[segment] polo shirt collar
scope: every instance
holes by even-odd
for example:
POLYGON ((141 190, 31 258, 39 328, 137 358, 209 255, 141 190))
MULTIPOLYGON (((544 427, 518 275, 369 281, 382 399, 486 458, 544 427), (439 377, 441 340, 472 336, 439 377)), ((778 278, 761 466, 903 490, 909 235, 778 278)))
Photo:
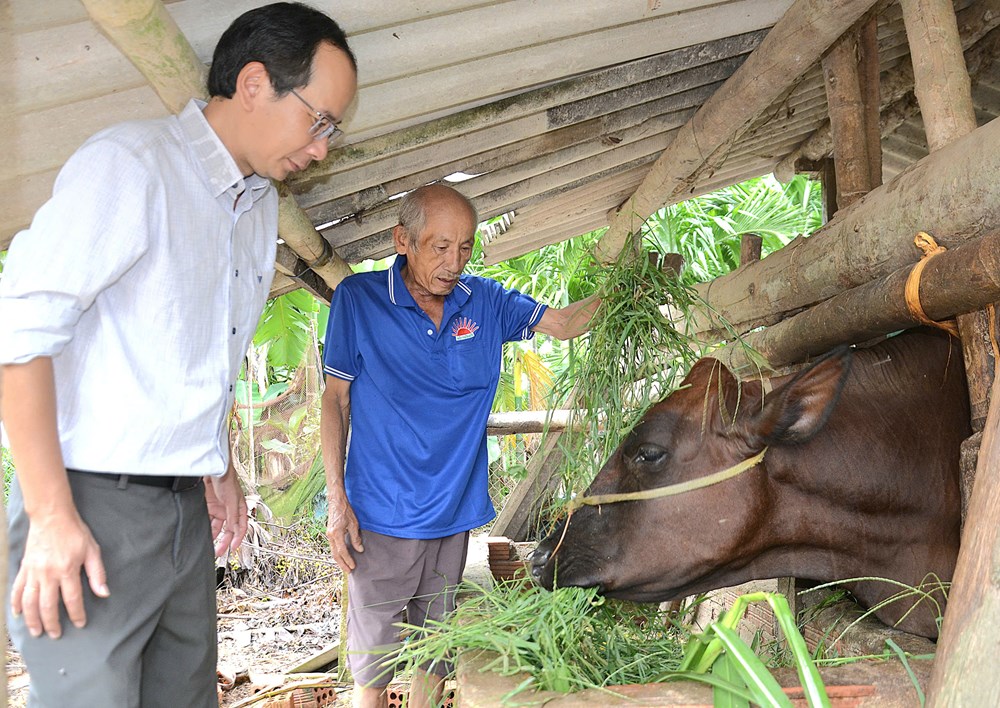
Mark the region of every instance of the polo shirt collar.
MULTIPOLYGON (((391 267, 388 272, 388 296, 391 303, 398 306, 409 307, 417 307, 416 303, 406 286, 401 272, 407 261, 407 257, 401 254, 397 254, 391 267)), ((468 276, 463 275, 454 289, 445 299, 445 308, 446 312, 462 307, 468 301, 472 291, 466 280, 468 276)))
POLYGON ((217 198, 228 192, 233 196, 237 196, 249 188, 253 202, 263 196, 271 185, 270 180, 255 174, 245 177, 241 173, 232 156, 206 119, 203 112, 206 102, 193 98, 178 115, 180 126, 188 141, 202 172, 203 177, 213 196, 217 198))

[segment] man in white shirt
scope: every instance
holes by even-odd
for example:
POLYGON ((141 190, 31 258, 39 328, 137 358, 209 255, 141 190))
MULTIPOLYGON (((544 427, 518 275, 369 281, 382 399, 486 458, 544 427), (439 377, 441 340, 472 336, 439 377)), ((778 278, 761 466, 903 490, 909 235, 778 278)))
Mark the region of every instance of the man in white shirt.
POLYGON ((216 706, 215 583, 212 538, 218 555, 239 545, 246 531, 246 505, 229 453, 227 423, 236 375, 270 288, 277 237, 277 195, 271 183, 324 158, 356 89, 356 63, 339 26, 323 13, 300 4, 278 3, 246 12, 219 39, 209 77, 209 103, 193 101, 176 117, 117 125, 92 137, 65 163, 50 199, 37 213, 30 228, 14 239, 0 284, 0 356, 4 386, 2 414, 18 476, 10 501, 11 635, 31 674, 31 706, 216 706))

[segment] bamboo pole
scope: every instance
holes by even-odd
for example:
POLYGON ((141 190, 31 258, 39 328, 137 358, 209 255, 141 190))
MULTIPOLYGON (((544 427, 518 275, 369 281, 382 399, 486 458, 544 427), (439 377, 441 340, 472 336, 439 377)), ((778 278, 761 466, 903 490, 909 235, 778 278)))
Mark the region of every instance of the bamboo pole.
POLYGON ((573 412, 569 410, 557 410, 545 411, 530 410, 507 412, 491 413, 488 418, 487 425, 487 435, 499 435, 524 434, 550 432, 563 432, 570 429, 574 421, 578 422, 583 412, 576 412, 575 417, 573 412))
POLYGON ((722 162, 730 145, 813 65, 831 45, 874 5, 874 0, 797 0, 747 60, 678 132, 676 137, 661 155, 636 191, 611 219, 610 227, 599 243, 598 254, 606 262, 613 261, 643 221, 659 208, 681 197, 702 172, 722 162))
MULTIPOLYGON (((906 266, 887 276, 852 289, 770 327, 743 337, 743 343, 759 352, 773 368, 801 362, 812 356, 822 354, 838 345, 864 342, 887 333, 919 325, 920 321, 908 310, 904 294, 906 282, 913 266, 906 266)), ((995 231, 976 240, 933 257, 924 267, 920 279, 920 302, 926 315, 934 321, 946 320, 960 313, 977 310, 1000 298, 1000 231, 995 231)), ((754 376, 757 372, 744 347, 736 342, 711 353, 739 375, 754 376)))
MULTIPOLYGON (((205 97, 207 70, 160 0, 81 0, 93 21, 146 78, 171 113, 178 113, 192 97, 205 97)), ((339 257, 316 231, 311 221, 298 206, 290 192, 281 183, 279 187, 279 235, 332 289, 352 271, 348 264, 339 257)))

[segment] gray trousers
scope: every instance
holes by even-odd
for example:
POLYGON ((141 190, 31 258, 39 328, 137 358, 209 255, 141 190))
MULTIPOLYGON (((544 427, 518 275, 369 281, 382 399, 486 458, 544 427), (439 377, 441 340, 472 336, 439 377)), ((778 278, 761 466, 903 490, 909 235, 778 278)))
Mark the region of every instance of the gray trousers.
MULTIPOLYGON (((421 627, 429 621, 441 621, 455 609, 456 587, 462 578, 468 553, 469 531, 438 539, 409 539, 386 536, 369 530, 361 530, 364 553, 351 552, 357 566, 348 576, 347 640, 349 665, 356 684, 382 688, 389 684, 397 667, 382 665, 386 654, 399 646, 400 628, 395 625, 405 618, 408 624, 421 627)), ((421 668, 428 672, 443 676, 453 671, 450 662, 438 662, 421 668)))
MULTIPOLYGON (((22 618, 8 618, 11 638, 24 660, 30 677, 29 705, 33 708, 160 707, 217 707, 215 571, 210 527, 202 484, 186 492, 133 484, 119 488, 115 478, 70 472, 70 482, 76 507, 100 546, 111 596, 104 600, 93 595, 84 576, 84 601, 88 624, 80 630, 73 626, 62 607, 62 638, 31 637, 22 618)), ((20 488, 14 484, 9 503, 10 586, 20 566, 28 529, 20 488)))

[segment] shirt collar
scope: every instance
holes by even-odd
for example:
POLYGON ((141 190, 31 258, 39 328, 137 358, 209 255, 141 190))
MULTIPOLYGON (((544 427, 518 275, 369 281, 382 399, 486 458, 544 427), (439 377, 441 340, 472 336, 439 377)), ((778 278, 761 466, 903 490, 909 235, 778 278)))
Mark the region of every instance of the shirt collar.
MULTIPOLYGON (((417 307, 416 303, 406 287, 401 272, 407 261, 407 257, 401 254, 397 254, 391 267, 388 272, 388 296, 391 303, 398 306, 417 307)), ((454 289, 445 299, 445 307, 446 311, 452 307, 458 308, 463 306, 471 295, 471 289, 465 280, 469 277, 463 275, 454 289)))
POLYGON ((229 191, 235 196, 243 192, 249 187, 254 201, 263 196, 271 185, 270 180, 254 174, 244 178, 230 153, 206 119, 203 112, 206 102, 193 98, 178 115, 180 126, 187 138, 213 196, 217 198, 229 191))

